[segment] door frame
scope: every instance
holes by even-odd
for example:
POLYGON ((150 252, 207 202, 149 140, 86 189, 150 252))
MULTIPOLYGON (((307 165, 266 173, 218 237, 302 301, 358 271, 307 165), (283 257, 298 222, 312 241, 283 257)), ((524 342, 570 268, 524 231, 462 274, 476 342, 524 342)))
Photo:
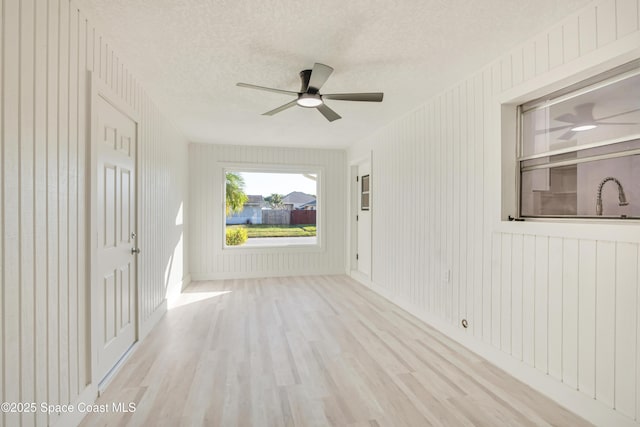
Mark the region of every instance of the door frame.
POLYGON ((358 268, 358 262, 356 256, 358 252, 358 222, 356 218, 359 212, 360 182, 355 179, 359 176, 359 167, 365 163, 369 163, 370 167, 370 175, 373 175, 373 151, 368 151, 365 155, 357 158, 349 162, 349 184, 348 188, 349 196, 348 208, 349 212, 348 252, 347 271, 351 277, 368 286, 372 286, 373 282, 373 264, 372 260, 373 256, 373 216, 374 212, 373 205, 375 197, 370 198, 370 214, 371 218, 370 241, 370 254, 371 262, 368 277, 361 273, 358 268))
POLYGON ((88 102, 89 127, 88 131, 89 151, 89 158, 87 176, 87 191, 89 195, 88 199, 90 204, 88 225, 90 261, 86 292, 87 316, 90 326, 88 330, 90 334, 89 346, 90 359, 89 376, 92 385, 100 394, 109 382, 116 370, 131 353, 139 339, 141 322, 140 315, 140 269, 136 259, 134 272, 135 286, 134 345, 112 369, 104 378, 100 378, 97 369, 98 350, 97 331, 98 324, 93 313, 97 313, 98 296, 92 292, 99 279, 96 275, 97 267, 97 195, 95 190, 98 159, 97 146, 99 139, 96 114, 99 98, 103 99, 134 122, 136 127, 135 168, 135 185, 136 193, 134 205, 135 213, 133 227, 138 235, 136 241, 140 241, 139 227, 141 223, 139 200, 141 187, 139 170, 140 166, 139 150, 141 131, 141 116, 121 98, 119 94, 101 80, 95 72, 89 71, 90 95, 88 102))

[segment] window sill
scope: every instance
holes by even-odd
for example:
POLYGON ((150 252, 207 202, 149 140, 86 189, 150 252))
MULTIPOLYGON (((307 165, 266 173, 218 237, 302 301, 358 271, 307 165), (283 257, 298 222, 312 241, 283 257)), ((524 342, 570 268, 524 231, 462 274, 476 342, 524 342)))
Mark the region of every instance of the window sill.
POLYGON ((640 243, 640 219, 615 219, 617 218, 591 220, 587 218, 526 218, 525 221, 500 221, 494 226, 494 231, 506 233, 537 235, 579 239, 627 242, 640 243))
POLYGON ((266 252, 279 253, 304 253, 323 252, 324 248, 319 244, 287 244, 264 246, 226 246, 222 247, 222 253, 233 253, 252 254, 250 253, 261 254, 266 252))

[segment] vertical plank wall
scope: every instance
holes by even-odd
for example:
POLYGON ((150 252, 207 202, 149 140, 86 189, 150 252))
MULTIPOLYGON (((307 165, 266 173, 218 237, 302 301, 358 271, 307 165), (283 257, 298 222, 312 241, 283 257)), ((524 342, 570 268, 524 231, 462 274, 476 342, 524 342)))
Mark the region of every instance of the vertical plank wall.
MULTIPOLYGON (((175 221, 186 194, 186 142, 166 121, 101 34, 70 0, 0 0, 0 117, 2 146, 0 152, 0 269, 2 280, 0 295, 0 401, 63 404, 73 402, 88 388, 90 367, 87 278, 88 256, 88 137, 90 81, 88 71, 95 73, 125 102, 138 112, 141 118, 139 207, 142 221, 139 226, 140 246, 143 252, 139 262, 142 329, 148 330, 163 302, 168 282, 168 265, 176 258, 182 264, 182 254, 173 253, 182 236, 182 224, 175 221)), ((0 426, 43 426, 56 422, 57 416, 38 413, 0 414, 0 426)), ((183 265, 173 265, 173 275, 184 270, 183 265)))
POLYGON ((354 160, 373 150, 373 288, 398 303, 450 327, 460 328, 461 318, 469 319, 468 342, 481 341, 618 412, 630 420, 640 420, 640 386, 639 239, 638 225, 501 223, 500 200, 501 131, 500 104, 511 94, 532 91, 614 58, 640 56, 639 7, 637 0, 610 0, 593 4, 517 48, 369 138, 352 146, 347 157, 354 160), (389 225, 389 218, 403 218, 407 201, 423 215, 389 225))
POLYGON ((189 146, 190 217, 189 226, 192 231, 190 238, 190 272, 193 280, 202 280, 220 278, 278 276, 305 274, 343 274, 345 270, 345 254, 344 245, 346 232, 345 217, 346 190, 344 184, 346 175, 345 150, 332 150, 193 144, 189 146), (309 165, 323 168, 322 186, 320 197, 321 210, 324 242, 322 250, 292 250, 292 248, 276 249, 259 248, 254 250, 242 249, 222 249, 223 235, 223 166, 224 162, 254 165, 291 165, 296 166, 309 165))

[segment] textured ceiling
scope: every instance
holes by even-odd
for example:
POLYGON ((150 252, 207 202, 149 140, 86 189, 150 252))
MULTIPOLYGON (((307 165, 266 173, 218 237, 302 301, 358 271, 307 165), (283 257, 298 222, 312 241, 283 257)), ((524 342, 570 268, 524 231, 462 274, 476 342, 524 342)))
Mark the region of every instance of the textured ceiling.
POLYGON ((467 76, 509 49, 586 4, 589 0, 306 0, 76 0, 81 8, 97 19, 105 34, 143 82, 144 86, 163 111, 170 115, 188 138, 195 142, 285 146, 344 147, 368 135, 422 103, 431 96, 467 76), (296 91, 300 88, 299 71, 313 66, 315 61, 329 65, 336 69, 323 88, 322 93, 383 91, 385 96, 383 103, 326 102, 344 118, 330 123, 316 110, 295 107, 271 117, 260 114, 292 100, 289 96, 236 87, 237 81, 296 91))

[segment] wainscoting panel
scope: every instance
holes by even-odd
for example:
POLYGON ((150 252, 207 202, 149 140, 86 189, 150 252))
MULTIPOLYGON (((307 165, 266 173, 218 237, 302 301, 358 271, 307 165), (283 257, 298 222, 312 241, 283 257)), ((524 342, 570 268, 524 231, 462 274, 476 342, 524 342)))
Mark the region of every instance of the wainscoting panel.
MULTIPOLYGON (((139 317, 142 331, 149 330, 163 306, 167 289, 180 286, 184 272, 182 249, 182 220, 178 225, 177 216, 185 208, 187 154, 186 141, 160 113, 118 55, 73 0, 0 0, 0 31, 2 42, 0 54, 0 113, 2 149, 0 156, 0 271, 2 275, 2 291, 0 295, 0 400, 4 402, 47 402, 52 405, 76 402, 89 389, 91 369, 89 347, 89 216, 90 72, 107 84, 117 98, 135 110, 140 117, 139 176, 140 187, 138 205, 141 219, 137 229, 142 253, 139 259, 139 317)), ((59 414, 34 413, 0 414, 0 426, 52 425, 61 420, 59 414)))
POLYGON ((404 306, 411 306, 425 317, 460 330, 469 345, 486 344, 495 350, 495 362, 505 353, 525 370, 530 366, 571 394, 597 399, 595 413, 610 421, 634 423, 640 417, 640 329, 638 276, 640 232, 637 224, 537 221, 509 222, 501 204, 516 185, 503 181, 502 174, 516 164, 502 160, 503 147, 515 144, 515 137, 503 135, 502 122, 514 116, 503 116, 501 104, 516 105, 640 57, 639 9, 638 0, 609 0, 596 2, 570 16, 547 31, 529 39, 467 79, 434 96, 422 106, 350 148, 347 161, 352 161, 371 151, 377 185, 373 193, 373 263, 372 288, 404 306), (461 327, 461 319, 468 319, 468 329, 461 327), (407 218, 406 209, 409 204, 413 213, 407 218))

